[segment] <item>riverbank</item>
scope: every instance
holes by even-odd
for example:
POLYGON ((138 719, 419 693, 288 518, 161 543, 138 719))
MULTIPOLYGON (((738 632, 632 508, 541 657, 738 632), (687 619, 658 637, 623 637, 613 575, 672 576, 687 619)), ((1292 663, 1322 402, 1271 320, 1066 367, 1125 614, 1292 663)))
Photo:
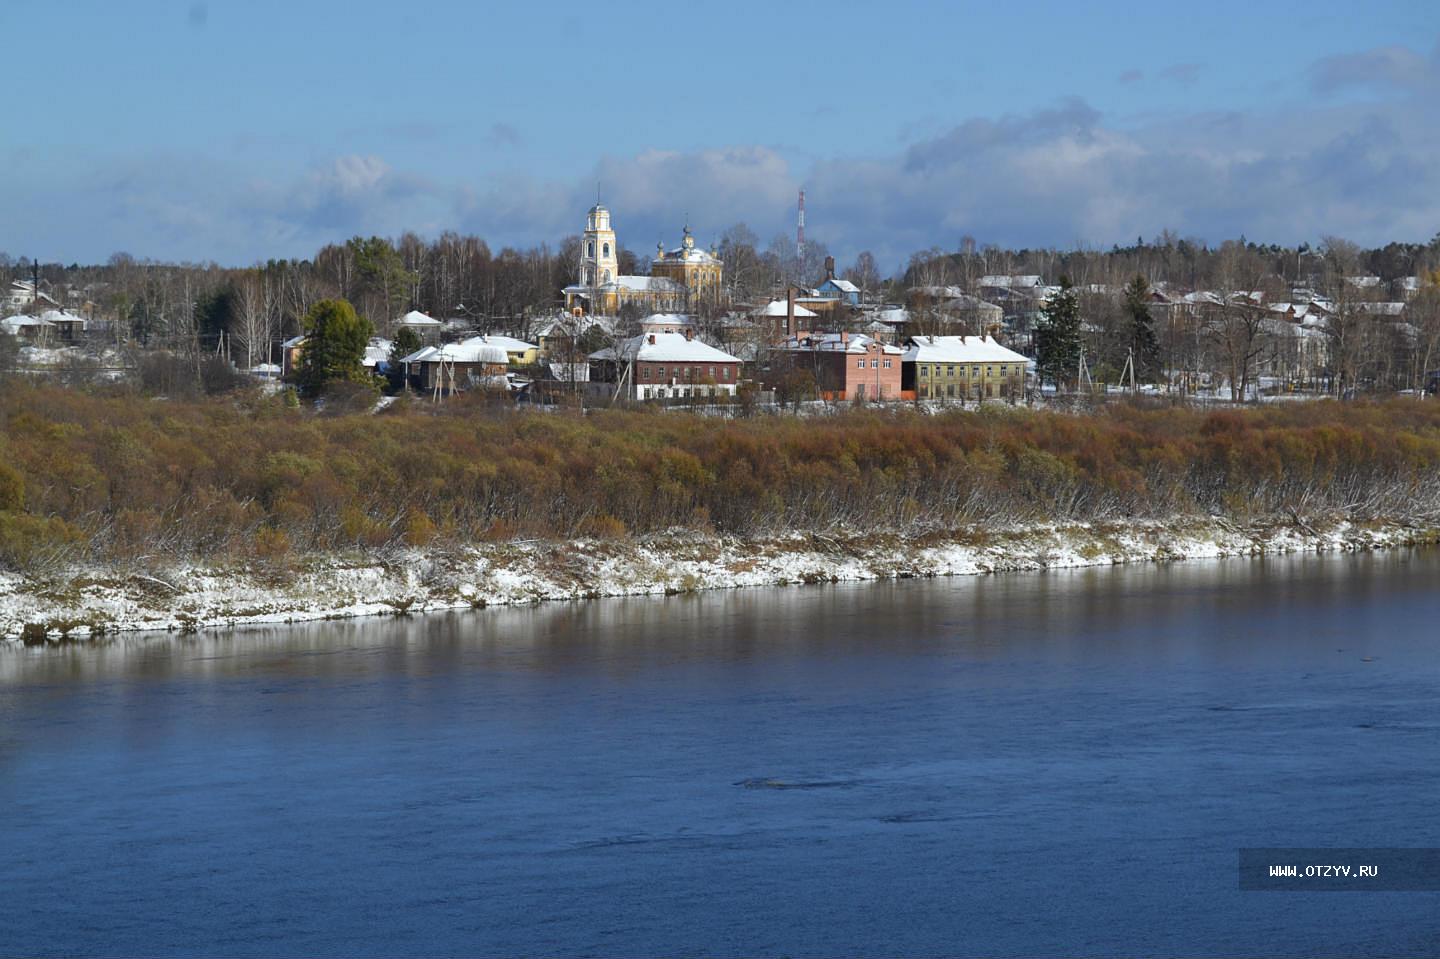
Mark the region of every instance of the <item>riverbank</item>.
POLYGON ((674 594, 712 589, 957 575, 1309 551, 1364 550, 1440 542, 1440 529, 1403 524, 1303 521, 1241 528, 1220 520, 1180 523, 1075 524, 1023 526, 997 531, 969 529, 909 536, 867 534, 803 534, 763 538, 707 536, 684 532, 614 540, 531 541, 476 545, 452 550, 400 549, 377 554, 329 554, 291 560, 285 564, 181 565, 159 568, 78 567, 46 578, 0 573, 0 637, 34 643, 146 630, 179 631, 620 596, 674 594))

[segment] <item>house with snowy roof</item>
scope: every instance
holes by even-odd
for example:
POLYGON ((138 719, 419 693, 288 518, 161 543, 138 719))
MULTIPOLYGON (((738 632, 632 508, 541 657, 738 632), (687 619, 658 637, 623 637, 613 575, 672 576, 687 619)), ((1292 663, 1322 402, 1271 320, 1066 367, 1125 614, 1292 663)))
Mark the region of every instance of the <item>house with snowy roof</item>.
POLYGON ((55 334, 54 325, 41 317, 24 314, 19 314, 0 320, 0 331, 18 339, 34 343, 47 343, 55 334))
POLYGON ((38 292, 34 281, 16 280, 11 282, 0 301, 0 316, 23 312, 33 313, 37 310, 57 309, 61 305, 42 290, 38 292))
POLYGON ((830 276, 815 289, 815 297, 823 299, 838 300, 852 307, 858 307, 860 303, 860 290, 853 282, 830 276))
POLYGON ((420 391, 448 394, 474 388, 509 389, 506 373, 509 364, 507 353, 503 346, 486 340, 498 338, 473 337, 468 339, 439 346, 426 346, 398 360, 408 384, 420 391))
POLYGON ((816 387, 822 398, 838 401, 851 400, 893 400, 901 398, 902 349, 864 334, 843 331, 836 333, 800 333, 786 340, 772 351, 765 384, 773 388, 797 372, 807 372, 813 376, 816 387))
POLYGON ((442 322, 418 310, 412 310, 395 320, 393 325, 396 329, 403 328, 411 329, 423 338, 437 334, 445 326, 442 322))
POLYGON ((819 314, 800 304, 792 288, 784 299, 776 299, 751 312, 750 317, 761 327, 775 332, 776 336, 793 337, 800 329, 812 329, 819 314))
POLYGON ((917 399, 976 401, 997 398, 1018 398, 1023 396, 1029 362, 1028 358, 1002 345, 992 337, 982 336, 913 336, 903 356, 903 389, 914 390, 917 399))
POLYGON ((860 304, 860 290, 854 283, 837 277, 835 271, 835 262, 833 257, 827 256, 825 261, 826 279, 812 291, 813 298, 841 302, 849 306, 858 308, 860 304))
POLYGON ((499 347, 506 354, 508 364, 512 367, 528 366, 537 362, 539 357, 539 349, 538 345, 510 336, 494 334, 487 334, 469 338, 464 341, 499 347))
POLYGON ((649 332, 626 340, 618 349, 608 348, 590 354, 591 381, 615 384, 616 393, 637 400, 733 396, 741 376, 742 364, 739 358, 707 344, 695 337, 693 329, 688 328, 683 332, 649 332))
POLYGON ((591 342, 598 338, 608 338, 614 335, 614 320, 609 317, 581 314, 565 313, 542 323, 533 330, 537 343, 539 359, 548 361, 558 357, 568 359, 580 348, 582 343, 591 342))

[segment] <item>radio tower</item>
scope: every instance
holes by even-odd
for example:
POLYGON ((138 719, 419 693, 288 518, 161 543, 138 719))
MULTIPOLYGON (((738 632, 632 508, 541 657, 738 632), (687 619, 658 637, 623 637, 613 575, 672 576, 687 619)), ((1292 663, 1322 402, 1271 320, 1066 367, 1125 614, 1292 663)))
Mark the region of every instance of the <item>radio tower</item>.
POLYGON ((799 192, 797 223, 797 235, 796 244, 797 262, 803 263, 805 240, 805 194, 803 188, 799 192))

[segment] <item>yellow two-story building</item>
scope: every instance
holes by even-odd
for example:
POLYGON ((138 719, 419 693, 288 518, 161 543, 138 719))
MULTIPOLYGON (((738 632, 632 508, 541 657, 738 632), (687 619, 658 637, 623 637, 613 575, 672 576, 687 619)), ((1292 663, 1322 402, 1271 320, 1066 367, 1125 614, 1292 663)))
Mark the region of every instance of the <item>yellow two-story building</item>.
POLYGON ((1024 393, 1028 363, 1026 357, 1001 345, 993 338, 982 336, 917 336, 911 338, 909 347, 902 356, 902 390, 914 392, 916 399, 950 401, 1020 398, 1024 393))

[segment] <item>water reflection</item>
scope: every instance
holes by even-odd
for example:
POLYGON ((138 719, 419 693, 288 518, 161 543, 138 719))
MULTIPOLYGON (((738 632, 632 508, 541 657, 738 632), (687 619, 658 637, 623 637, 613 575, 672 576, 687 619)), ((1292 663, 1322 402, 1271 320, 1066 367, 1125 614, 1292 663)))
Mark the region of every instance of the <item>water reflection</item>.
POLYGON ((1384 553, 1301 555, 872 583, 707 592, 682 596, 611 599, 413 616, 242 628, 194 635, 138 634, 40 647, 0 644, 0 683, 29 685, 110 679, 217 678, 263 674, 339 679, 391 674, 422 676, 470 669, 614 674, 697 661, 738 663, 814 656, 963 655, 970 660, 1101 661, 1130 658, 1275 659, 1333 649, 1358 660, 1370 654, 1377 634, 1422 642, 1436 632, 1426 606, 1405 607, 1405 597, 1425 599, 1436 586, 1440 559, 1434 551, 1397 550, 1384 553))

